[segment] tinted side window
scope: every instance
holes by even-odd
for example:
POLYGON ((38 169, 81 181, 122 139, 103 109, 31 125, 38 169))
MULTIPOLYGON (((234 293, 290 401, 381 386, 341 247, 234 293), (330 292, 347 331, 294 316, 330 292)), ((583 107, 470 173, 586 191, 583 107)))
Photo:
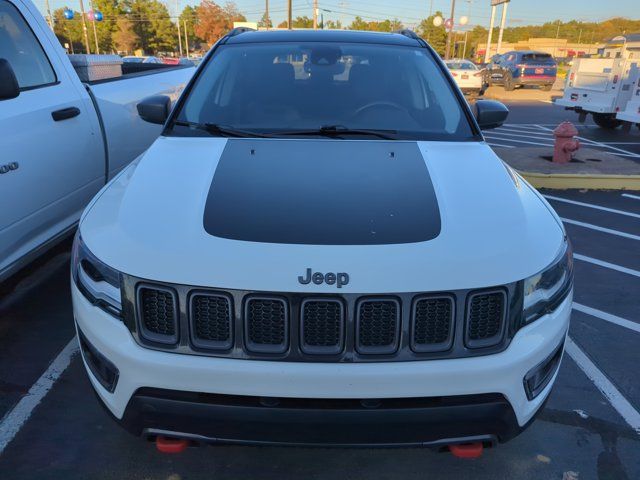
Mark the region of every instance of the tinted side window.
POLYGON ((27 89, 54 83, 56 82, 56 77, 52 67, 46 55, 34 34, 24 19, 14 6, 4 0, 0 0, 0 57, 7 60, 13 69, 21 89, 27 89))

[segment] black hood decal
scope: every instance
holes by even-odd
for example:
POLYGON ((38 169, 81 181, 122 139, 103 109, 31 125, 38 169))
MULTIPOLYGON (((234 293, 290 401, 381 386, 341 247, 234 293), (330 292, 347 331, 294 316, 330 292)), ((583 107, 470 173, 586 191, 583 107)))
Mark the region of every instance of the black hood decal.
POLYGON ((431 240, 439 235, 441 226, 438 204, 430 177, 418 145, 414 142, 374 141, 254 139, 230 139, 223 152, 214 176, 204 210, 204 228, 210 235, 237 240, 289 244, 339 245, 367 245, 409 243, 431 240))

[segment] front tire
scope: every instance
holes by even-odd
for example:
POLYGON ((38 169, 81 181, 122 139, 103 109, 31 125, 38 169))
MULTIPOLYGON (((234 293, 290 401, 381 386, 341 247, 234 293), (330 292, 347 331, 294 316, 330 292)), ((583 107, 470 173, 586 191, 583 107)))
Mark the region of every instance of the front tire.
POLYGON ((552 85, 544 85, 540 88, 544 91, 551 91, 552 89, 552 85))
POLYGON ((513 85, 513 80, 511 76, 507 76, 504 80, 504 89, 509 92, 514 90, 515 88, 514 83, 513 85))
POLYGON ((611 130, 618 128, 622 122, 616 119, 613 114, 593 113, 592 116, 595 123, 601 128, 611 130))

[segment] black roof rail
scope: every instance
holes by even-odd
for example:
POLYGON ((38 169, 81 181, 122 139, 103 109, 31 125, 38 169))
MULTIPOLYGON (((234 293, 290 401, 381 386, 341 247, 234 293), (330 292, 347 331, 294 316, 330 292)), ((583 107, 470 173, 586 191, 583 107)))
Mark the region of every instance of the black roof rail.
POLYGON ((426 46, 426 44, 425 40, 420 37, 417 33, 410 29, 401 29, 394 32, 394 33, 402 35, 415 40, 419 42, 421 45, 426 46))
POLYGON ((233 37, 249 31, 256 31, 255 29, 248 27, 236 27, 231 30, 226 36, 229 37, 233 37))

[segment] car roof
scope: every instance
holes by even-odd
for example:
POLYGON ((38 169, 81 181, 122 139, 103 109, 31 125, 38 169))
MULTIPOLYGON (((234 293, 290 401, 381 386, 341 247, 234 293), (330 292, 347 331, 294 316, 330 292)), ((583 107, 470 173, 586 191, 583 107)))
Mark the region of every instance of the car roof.
POLYGON ((228 44, 266 43, 289 42, 325 42, 382 44, 418 47, 422 45, 418 40, 399 33, 391 33, 360 31, 339 30, 271 30, 267 31, 247 31, 228 37, 226 42, 228 44))

